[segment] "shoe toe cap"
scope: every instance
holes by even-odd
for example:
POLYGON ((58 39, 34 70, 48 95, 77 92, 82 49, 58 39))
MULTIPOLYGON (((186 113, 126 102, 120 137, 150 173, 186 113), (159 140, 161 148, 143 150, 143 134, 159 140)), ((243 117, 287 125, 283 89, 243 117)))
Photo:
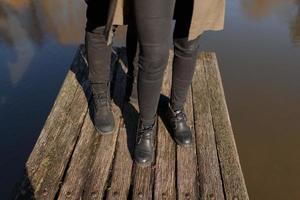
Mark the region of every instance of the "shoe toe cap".
POLYGON ((182 132, 182 133, 177 135, 176 138, 176 139, 179 144, 179 145, 190 146, 192 143, 192 136, 190 132, 182 132))
POLYGON ((103 134, 107 134, 111 133, 114 129, 115 128, 115 124, 114 120, 99 120, 95 122, 95 126, 97 130, 101 132, 103 134))
POLYGON ((153 157, 151 153, 149 152, 136 151, 135 154, 134 158, 135 160, 138 164, 147 165, 152 163, 153 159, 153 157))

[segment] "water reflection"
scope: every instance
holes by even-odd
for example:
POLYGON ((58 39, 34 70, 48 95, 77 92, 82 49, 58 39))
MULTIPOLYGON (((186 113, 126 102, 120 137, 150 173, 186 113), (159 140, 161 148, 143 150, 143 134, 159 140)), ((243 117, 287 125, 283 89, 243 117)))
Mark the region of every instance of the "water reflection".
MULTIPOLYGON (((62 1, 58 0, 45 0, 41 1, 33 0, 3 0, 0 4, 0 41, 9 46, 15 55, 13 60, 6 60, 12 84, 16 84, 22 78, 35 54, 35 48, 41 45, 43 41, 50 37, 64 45, 78 44, 83 40, 85 17, 85 3, 81 0, 66 0, 62 1)), ((296 44, 300 41, 300 0, 240 0, 243 10, 249 16, 256 19, 262 19, 275 13, 275 14, 284 18, 284 22, 288 24, 290 31, 290 37, 292 42, 296 44)))
POLYGON ((261 20, 267 17, 272 15, 276 15, 281 18, 283 22, 288 24, 290 31, 290 38, 292 43, 296 44, 300 42, 300 0, 243 0, 241 1, 242 9, 243 7, 245 13, 252 18, 257 20, 261 20))
MULTIPOLYGON (((291 44, 300 44, 300 0, 227 0, 226 30, 221 33, 211 33, 204 36, 201 46, 212 51, 217 51, 229 107, 241 157, 250 194, 255 199, 286 199, 286 197, 296 197, 291 199, 300 199, 300 195, 297 189, 297 184, 300 177, 298 167, 300 162, 298 152, 299 142, 298 133, 300 129, 297 121, 300 116, 299 101, 300 97, 299 70, 299 48, 294 48, 291 44), (295 155, 291 159, 287 155, 295 155)), ((0 0, 0 122, 1 126, 0 155, 2 159, 0 163, 1 178, 0 191, 3 200, 16 180, 18 170, 22 168, 27 156, 30 152, 55 99, 56 94, 64 77, 77 45, 83 41, 85 18, 85 4, 83 0, 0 0)), ((123 41, 125 29, 119 29, 118 41, 123 41)))
POLYGON ((83 1, 63 0, 65 1, 53 0, 36 1, 34 0, 6 0, 0 3, 0 41, 8 46, 14 55, 12 60, 6 60, 6 65, 9 71, 11 84, 15 85, 19 82, 27 70, 35 54, 36 48, 43 44, 44 40, 50 37, 53 38, 61 44, 66 45, 77 44, 83 41, 83 27, 85 20, 84 16, 85 12, 83 1))
POLYGON ((293 42, 295 43, 299 43, 300 41, 300 0, 296 1, 295 3, 297 7, 297 14, 296 14, 294 19, 292 21, 290 25, 291 33, 291 35, 290 33, 293 42))
MULTIPOLYGON (((11 83, 16 84, 22 77, 26 71, 34 55, 35 47, 40 45, 49 37, 55 38, 59 42, 64 45, 77 44, 82 42, 83 34, 83 28, 85 21, 85 6, 84 1, 64 0, 65 1, 55 0, 45 0, 41 1, 31 0, 5 0, 0 3, 0 40, 11 47, 15 55, 13 60, 7 61, 7 65, 10 75, 11 83)), ((241 4, 245 12, 250 16, 256 19, 261 19, 274 13, 289 18, 285 22, 289 24, 291 41, 297 44, 300 40, 300 0, 242 0, 241 4)))
MULTIPOLYGON (((83 26, 85 22, 85 3, 81 0, 66 0, 62 1, 58 0, 45 0, 41 1, 33 0, 3 0, 0 4, 0 40, 12 46, 20 40, 24 40, 25 38, 36 45, 41 44, 42 40, 48 36, 53 37, 62 44, 76 44, 82 41, 83 33, 83 26)), ((290 23, 290 29, 293 41, 297 41, 300 36, 300 0, 240 0, 244 12, 249 16, 256 19, 262 19, 273 14, 279 15, 284 15, 290 19, 286 23, 290 23)))
POLYGON ((85 21, 85 6, 84 1, 80 1, 66 0, 62 1, 56 0, 46 0, 42 1, 32 0, 16 0, 15 1, 7 0, 0 3, 0 13, 1 29, 0 36, 3 41, 12 45, 11 40, 18 39, 9 33, 17 30, 20 24, 27 34, 27 39, 36 44, 41 44, 42 40, 48 36, 53 37, 62 44, 76 44, 82 41, 82 37, 83 33, 82 29, 85 21), (13 17, 17 23, 17 24, 10 22, 13 17))

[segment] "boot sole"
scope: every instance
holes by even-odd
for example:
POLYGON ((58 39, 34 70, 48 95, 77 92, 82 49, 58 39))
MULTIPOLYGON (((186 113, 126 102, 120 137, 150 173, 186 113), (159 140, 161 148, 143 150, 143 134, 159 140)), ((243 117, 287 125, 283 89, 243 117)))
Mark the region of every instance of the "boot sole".
POLYGON ((175 141, 178 146, 187 148, 188 147, 192 147, 192 143, 188 144, 184 144, 175 139, 175 141))
POLYGON ((99 129, 95 126, 94 126, 97 132, 101 134, 102 135, 112 135, 116 130, 116 125, 115 125, 112 131, 106 132, 104 132, 99 129))
POLYGON ((152 165, 154 161, 154 157, 152 160, 145 163, 141 163, 135 160, 134 159, 134 163, 138 166, 143 168, 148 167, 152 165))

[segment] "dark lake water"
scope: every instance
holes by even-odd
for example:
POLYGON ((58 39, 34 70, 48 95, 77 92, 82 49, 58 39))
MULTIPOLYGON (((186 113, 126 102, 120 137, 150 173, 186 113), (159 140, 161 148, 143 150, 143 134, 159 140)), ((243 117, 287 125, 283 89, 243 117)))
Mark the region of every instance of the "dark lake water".
MULTIPOLYGON (((300 164, 300 0, 227 0, 226 23, 224 32, 208 32, 203 35, 201 42, 201 50, 213 51, 217 53, 229 110, 244 173, 250 197, 255 200, 300 199, 300 172, 299 168, 300 164)), ((0 135, 0 189, 1 199, 7 199, 15 183, 19 179, 26 160, 34 145, 60 88, 78 45, 83 42, 85 15, 85 6, 82 0, 45 0, 41 1, 27 0, 1 0, 0 5, 0 135)), ((116 44, 123 44, 125 28, 120 28, 116 40, 116 44)))

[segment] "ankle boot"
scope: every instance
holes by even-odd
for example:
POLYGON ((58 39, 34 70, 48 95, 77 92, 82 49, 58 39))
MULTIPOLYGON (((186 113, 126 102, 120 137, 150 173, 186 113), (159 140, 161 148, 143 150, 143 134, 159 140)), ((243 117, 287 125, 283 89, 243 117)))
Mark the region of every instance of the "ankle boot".
POLYGON ((93 91, 93 117, 94 125, 97 131, 104 135, 110 134, 114 132, 115 127, 115 123, 114 116, 112 112, 112 108, 111 101, 109 93, 109 87, 107 87, 106 91, 102 92, 98 92, 93 91))
POLYGON ((137 132, 135 148, 134 153, 134 160, 139 164, 143 166, 146 166, 151 165, 154 159, 154 140, 156 133, 156 121, 153 125, 147 126, 143 125, 141 121, 139 120, 137 132))
POLYGON ((174 111, 171 107, 172 106, 169 106, 166 117, 169 123, 175 140, 178 145, 183 146, 191 146, 192 142, 192 134, 190 128, 187 124, 187 120, 186 115, 183 110, 184 109, 174 111))

